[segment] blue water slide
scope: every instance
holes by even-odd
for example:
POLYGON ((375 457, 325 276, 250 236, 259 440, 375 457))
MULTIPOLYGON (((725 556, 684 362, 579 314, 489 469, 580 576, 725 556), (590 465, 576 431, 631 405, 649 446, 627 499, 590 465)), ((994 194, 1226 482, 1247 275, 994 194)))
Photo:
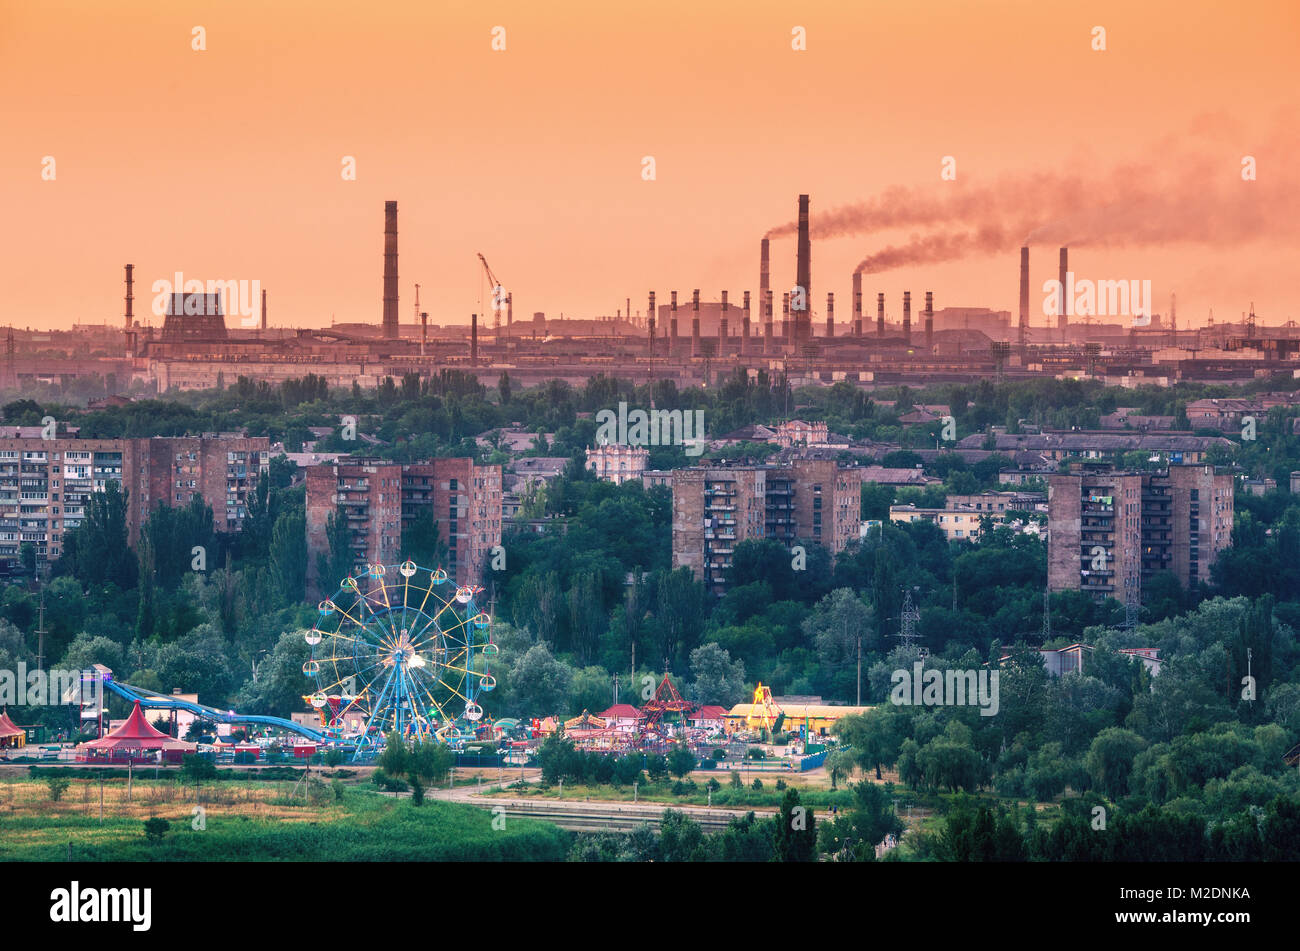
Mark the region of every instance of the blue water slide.
POLYGON ((186 710, 213 722, 246 723, 277 727, 294 732, 319 743, 336 743, 340 741, 310 727, 290 720, 272 716, 240 714, 234 711, 221 710, 172 696, 117 682, 109 677, 105 677, 103 683, 106 688, 130 701, 138 701, 143 709, 175 709, 186 710))

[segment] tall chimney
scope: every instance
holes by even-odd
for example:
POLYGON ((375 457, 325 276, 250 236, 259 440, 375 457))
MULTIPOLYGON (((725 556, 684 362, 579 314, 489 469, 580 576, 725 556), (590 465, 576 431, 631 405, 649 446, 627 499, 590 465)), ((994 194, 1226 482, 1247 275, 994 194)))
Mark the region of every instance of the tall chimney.
POLYGON ((656 312, 656 293, 652 289, 648 296, 648 312, 649 349, 651 358, 653 358, 654 350, 656 312))
POLYGON ((793 317, 796 342, 802 343, 805 339, 812 336, 811 319, 811 292, 810 259, 811 255, 809 231, 809 196, 803 193, 799 198, 797 260, 797 286, 802 290, 802 300, 795 300, 793 317))
POLYGON ((267 330, 267 292, 264 288, 261 292, 261 330, 267 330))
POLYGON ((510 327, 513 321, 513 307, 512 292, 507 294, 506 298, 507 314, 507 326, 510 327))
POLYGON ((925 308, 924 312, 925 320, 925 336, 927 350, 933 346, 933 292, 927 291, 925 295, 925 308))
POLYGON ((863 332, 862 281, 860 272, 855 272, 852 277, 854 325, 854 335, 860 337, 863 332))
POLYGON ((750 291, 746 290, 743 297, 743 314, 742 337, 740 345, 740 352, 742 355, 747 352, 751 326, 751 306, 750 291))
POLYGON ((905 291, 903 302, 903 317, 902 322, 903 336, 905 344, 911 345, 911 304, 910 291, 905 291))
POLYGON ((477 367, 478 363, 478 328, 477 313, 471 315, 471 367, 477 367))
POLYGON ((384 281, 382 330, 383 338, 396 339, 399 335, 398 300, 398 247, 397 224, 397 201, 385 201, 384 281))
POLYGON ((761 307, 770 287, 770 243, 768 238, 764 237, 761 242, 760 251, 759 303, 761 307))
POLYGON ((883 337, 885 330, 885 296, 883 292, 879 292, 877 298, 877 306, 878 310, 877 319, 877 334, 883 337))
POLYGON ((133 264, 125 264, 125 282, 126 286, 125 307, 125 330, 130 331, 133 320, 133 264))
POLYGON ((724 355, 728 340, 729 305, 728 298, 728 290, 721 290, 721 315, 719 329, 719 337, 718 356, 720 357, 724 355))
POLYGON ((694 358, 700 356, 700 342, 699 289, 694 289, 692 303, 693 308, 691 356, 694 358))
POLYGON ((781 326, 781 335, 783 339, 783 343, 787 345, 790 343, 790 293, 786 291, 783 295, 783 306, 781 326))
POLYGON ((1027 246, 1020 248, 1019 320, 1019 345, 1022 351, 1026 348, 1029 316, 1029 301, 1030 295, 1029 272, 1029 249, 1027 246))
POLYGON ((773 340, 773 316, 774 292, 769 288, 765 293, 765 299, 763 303, 765 310, 764 336, 763 353, 768 354, 772 352, 773 340))
POLYGON ((834 338, 834 297, 833 292, 828 292, 827 298, 826 338, 834 338))
POLYGON ((1066 330, 1068 323, 1068 317, 1071 307, 1066 291, 1067 287, 1068 265, 1068 250, 1065 246, 1060 249, 1059 272, 1059 278, 1061 289, 1061 307, 1058 316, 1058 326, 1062 334, 1062 342, 1065 342, 1066 330))
POLYGON ((421 322, 421 344, 420 355, 424 356, 426 352, 427 336, 427 320, 428 316, 427 312, 421 312, 420 316, 421 322))
POLYGON ((677 291, 671 291, 670 335, 670 339, 668 347, 668 352, 669 356, 674 355, 677 349, 678 339, 677 306, 677 291))

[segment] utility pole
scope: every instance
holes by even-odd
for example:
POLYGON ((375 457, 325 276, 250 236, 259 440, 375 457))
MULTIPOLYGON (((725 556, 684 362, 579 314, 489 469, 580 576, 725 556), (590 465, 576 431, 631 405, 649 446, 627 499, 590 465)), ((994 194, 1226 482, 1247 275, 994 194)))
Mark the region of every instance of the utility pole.
POLYGON ((44 654, 45 636, 48 632, 45 627, 45 565, 38 569, 38 582, 40 592, 38 622, 36 632, 38 639, 38 649, 37 654, 38 670, 44 671, 44 654))

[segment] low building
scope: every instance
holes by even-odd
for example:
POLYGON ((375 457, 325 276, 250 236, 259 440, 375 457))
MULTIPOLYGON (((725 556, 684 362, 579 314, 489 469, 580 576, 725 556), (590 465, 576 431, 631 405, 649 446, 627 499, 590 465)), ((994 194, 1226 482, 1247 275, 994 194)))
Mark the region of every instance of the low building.
MULTIPOLYGON (((872 710, 874 706, 863 706, 793 703, 786 698, 773 698, 780 721, 780 730, 787 732, 797 732, 802 726, 807 726, 809 736, 830 736, 836 722, 845 716, 864 714, 872 710)), ((727 729, 728 733, 746 731, 749 717, 766 714, 765 709, 746 702, 733 706, 727 713, 727 729)))
POLYGON ((989 512, 980 513, 970 509, 942 508, 919 508, 910 504, 890 506, 890 522, 897 524, 904 524, 922 521, 928 521, 936 525, 944 534, 947 540, 974 540, 979 536, 983 518, 989 517, 989 512))
POLYGON ((595 474, 597 479, 612 482, 618 485, 630 480, 639 480, 647 465, 650 450, 643 447, 620 444, 612 444, 586 448, 586 468, 595 474))

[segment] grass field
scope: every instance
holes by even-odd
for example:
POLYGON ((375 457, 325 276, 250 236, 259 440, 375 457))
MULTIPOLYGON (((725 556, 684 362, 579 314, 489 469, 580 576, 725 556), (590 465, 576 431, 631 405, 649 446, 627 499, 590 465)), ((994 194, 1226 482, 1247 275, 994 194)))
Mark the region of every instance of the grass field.
MULTIPOLYGON (((564 784, 562 795, 558 785, 544 786, 538 783, 514 784, 498 790, 485 790, 483 794, 519 798, 537 798, 610 802, 633 802, 633 790, 631 786, 564 784)), ((762 776, 763 788, 754 791, 749 784, 737 789, 729 785, 726 773, 716 776, 723 786, 712 794, 711 805, 734 808, 779 808, 786 793, 785 789, 777 789, 774 778, 762 776)), ((636 792, 636 801, 662 803, 669 805, 707 805, 710 801, 706 786, 695 773, 695 789, 688 787, 680 796, 673 793, 674 781, 640 784, 636 792)), ((804 783, 785 777, 778 777, 786 780, 787 787, 798 790, 802 804, 815 809, 822 809, 834 805, 848 808, 855 800, 854 792, 844 788, 833 790, 818 783, 804 783)))
POLYGON ((549 824, 525 819, 497 818, 478 808, 429 800, 417 808, 409 799, 381 795, 364 786, 336 788, 323 784, 293 789, 294 783, 218 781, 203 784, 198 792, 173 780, 135 781, 128 801, 125 780, 105 781, 102 821, 98 780, 74 780, 57 803, 45 782, 30 780, 0 782, 0 861, 435 861, 564 860, 571 835, 549 824), (156 816, 170 821, 170 831, 154 842, 144 835, 144 820, 156 816), (195 809, 203 806, 202 823, 195 809))

